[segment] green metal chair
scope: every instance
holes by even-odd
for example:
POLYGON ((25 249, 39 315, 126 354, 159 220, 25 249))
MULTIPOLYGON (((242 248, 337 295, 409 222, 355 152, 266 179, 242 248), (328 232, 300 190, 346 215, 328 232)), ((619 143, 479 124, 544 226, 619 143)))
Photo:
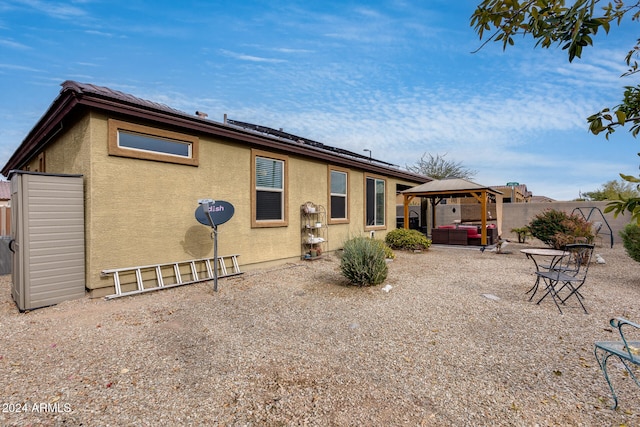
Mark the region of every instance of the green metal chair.
POLYGON ((553 266, 547 271, 537 271, 537 279, 541 279, 545 282, 546 292, 537 303, 538 304, 548 296, 552 298, 562 315, 562 310, 559 305, 564 304, 570 297, 575 295, 586 315, 588 313, 582 301, 583 297, 579 290, 585 283, 594 248, 594 244, 570 244, 565 247, 565 251, 569 254, 565 256, 573 265, 553 266), (569 292, 565 296, 560 295, 566 288, 569 292))
POLYGON ((612 356, 617 357, 622 363, 632 379, 639 388, 640 383, 633 371, 632 365, 640 366, 640 341, 628 341, 622 330, 623 326, 627 326, 633 328, 632 330, 640 330, 640 325, 622 318, 610 319, 610 324, 613 328, 617 329, 621 339, 620 341, 607 341, 595 343, 594 354, 602 371, 611 391, 614 402, 612 409, 616 409, 618 405, 618 400, 607 371, 607 361, 612 356))

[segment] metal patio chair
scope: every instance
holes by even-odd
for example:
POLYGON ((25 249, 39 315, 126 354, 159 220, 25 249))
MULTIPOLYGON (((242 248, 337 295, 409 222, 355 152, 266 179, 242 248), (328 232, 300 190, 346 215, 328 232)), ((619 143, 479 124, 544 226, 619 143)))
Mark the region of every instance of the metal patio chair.
POLYGON ((582 301, 584 298, 579 290, 585 283, 594 248, 594 244, 571 244, 564 247, 567 254, 560 265, 545 271, 540 271, 536 272, 538 278, 543 280, 546 291, 537 303, 538 304, 548 296, 550 296, 561 313, 560 304, 564 304, 571 296, 575 296, 581 306, 586 314, 588 313, 582 301), (565 297, 561 293, 566 293, 565 297))
POLYGON ((640 366, 640 341, 630 341, 623 332, 623 326, 628 325, 631 331, 640 331, 640 325, 622 318, 610 319, 610 325, 618 330, 620 341, 609 341, 595 342, 594 354, 602 371, 611 391, 614 402, 612 409, 616 409, 618 405, 618 399, 608 374, 607 369, 607 361, 612 356, 617 357, 624 366, 627 372, 634 381, 637 386, 640 387, 640 382, 634 372, 632 365, 640 366))

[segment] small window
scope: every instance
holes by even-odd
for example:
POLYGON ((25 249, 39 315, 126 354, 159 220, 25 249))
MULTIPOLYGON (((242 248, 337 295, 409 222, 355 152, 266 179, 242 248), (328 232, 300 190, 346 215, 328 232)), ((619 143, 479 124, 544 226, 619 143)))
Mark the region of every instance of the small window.
POLYGON ((39 154, 37 158, 38 163, 37 172, 42 172, 42 173, 46 172, 45 157, 45 153, 43 152, 39 154))
POLYGON ((191 156, 191 143, 160 138, 119 130, 118 135, 118 146, 121 147, 151 152, 156 152, 188 158, 191 156))
POLYGON ((274 227, 287 225, 287 207, 286 176, 287 166, 286 157, 260 152, 254 149, 252 157, 253 188, 252 193, 253 220, 252 223, 253 227, 274 227))
POLYGON ((349 221, 348 210, 348 172, 345 170, 335 168, 331 168, 329 173, 330 185, 330 193, 329 195, 330 205, 329 209, 330 215, 329 219, 331 223, 345 223, 349 221))
POLYGON ((365 190, 365 202, 366 210, 365 215, 367 228, 383 228, 385 225, 385 199, 386 201, 385 193, 386 181, 382 179, 371 177, 366 177, 365 190))
POLYGON ((109 155, 135 158, 198 166, 198 138, 189 135, 109 119, 109 155))

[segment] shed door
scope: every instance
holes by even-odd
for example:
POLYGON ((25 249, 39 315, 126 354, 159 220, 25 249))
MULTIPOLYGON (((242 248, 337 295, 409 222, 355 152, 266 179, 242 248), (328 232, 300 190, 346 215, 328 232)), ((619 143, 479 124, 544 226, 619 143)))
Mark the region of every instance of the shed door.
POLYGON ((22 280, 22 274, 20 262, 22 258, 20 255, 21 241, 21 231, 20 227, 21 223, 20 217, 22 213, 20 191, 21 184, 20 179, 20 175, 11 180, 11 234, 12 240, 10 247, 13 252, 12 257, 12 282, 11 289, 12 297, 21 310, 24 306, 24 296, 22 280))

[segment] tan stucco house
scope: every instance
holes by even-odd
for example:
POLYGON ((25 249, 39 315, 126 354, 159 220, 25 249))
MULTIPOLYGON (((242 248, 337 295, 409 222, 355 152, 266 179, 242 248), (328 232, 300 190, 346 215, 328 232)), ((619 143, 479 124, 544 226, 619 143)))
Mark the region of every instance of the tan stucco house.
POLYGON ((1 171, 4 176, 15 170, 61 174, 82 174, 84 183, 85 249, 86 287, 93 297, 113 294, 113 280, 101 276, 101 270, 171 262, 213 256, 212 230, 196 221, 194 214, 200 198, 228 201, 236 208, 233 217, 218 229, 218 254, 238 254, 243 270, 301 259, 301 206, 308 201, 326 207, 328 228, 327 251, 339 249, 348 237, 373 232, 379 239, 396 226, 396 195, 399 191, 426 182, 428 178, 402 170, 387 163, 274 130, 227 120, 216 122, 198 114, 192 115, 104 87, 70 81, 62 83, 62 90, 1 171))

